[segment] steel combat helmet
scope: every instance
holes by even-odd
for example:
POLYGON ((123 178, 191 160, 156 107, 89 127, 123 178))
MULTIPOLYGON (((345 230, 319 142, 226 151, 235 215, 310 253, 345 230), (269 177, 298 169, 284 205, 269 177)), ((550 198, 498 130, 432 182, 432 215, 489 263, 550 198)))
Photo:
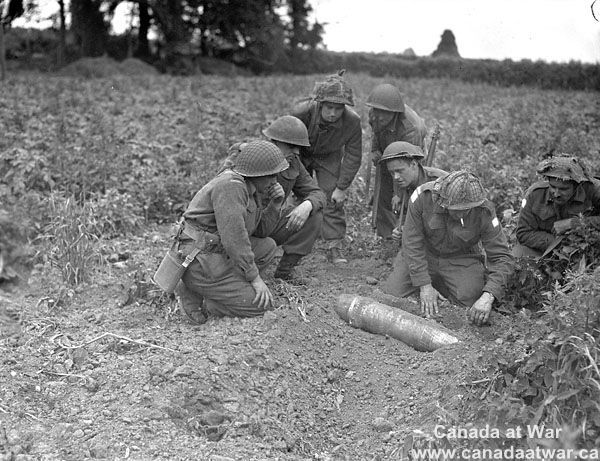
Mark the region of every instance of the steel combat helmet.
POLYGON ((233 160, 232 170, 241 175, 247 177, 256 177, 273 175, 285 170, 289 165, 283 154, 276 145, 268 141, 259 140, 255 140, 241 145, 239 151, 233 160))
POLYGON ((559 179, 565 181, 573 181, 577 183, 585 182, 591 180, 585 166, 575 157, 564 154, 562 155, 543 160, 537 167, 537 173, 546 177, 559 179))
POLYGON ((369 95, 366 102, 366 105, 373 108, 393 112, 404 112, 405 108, 402 96, 399 89, 393 85, 386 83, 376 86, 369 95))
POLYGON ((289 115, 285 115, 278 118, 274 121, 264 130, 262 132, 266 137, 272 140, 279 141, 294 145, 308 147, 310 145, 307 128, 301 120, 296 117, 289 115))
POLYGON ((437 179, 433 186, 434 201, 443 208, 450 210, 467 210, 483 204, 486 198, 486 192, 477 176, 467 171, 462 170, 453 172, 442 178, 437 179))
POLYGON ((313 90, 313 99, 318 102, 329 102, 354 106, 353 94, 352 90, 343 77, 346 69, 342 69, 336 74, 328 76, 324 82, 317 82, 313 90))
POLYGON ((389 144, 385 149, 382 156, 379 161, 382 162, 393 159, 422 160, 425 156, 421 148, 405 141, 396 141, 389 144))

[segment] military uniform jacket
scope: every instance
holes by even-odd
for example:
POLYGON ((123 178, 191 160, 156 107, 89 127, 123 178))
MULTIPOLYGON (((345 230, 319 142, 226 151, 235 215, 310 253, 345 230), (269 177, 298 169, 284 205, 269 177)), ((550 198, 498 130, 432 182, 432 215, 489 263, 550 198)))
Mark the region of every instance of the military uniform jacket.
POLYGON ((244 177, 228 169, 224 171, 210 181, 196 193, 183 215, 186 225, 190 225, 197 230, 204 231, 217 235, 224 250, 236 268, 246 281, 251 281, 255 279, 259 272, 254 260, 254 254, 251 248, 249 236, 266 237, 271 233, 276 224, 279 217, 279 210, 263 209, 260 205, 260 199, 255 188, 250 182, 246 182, 244 177))
POLYGON ((323 168, 338 178, 335 186, 341 190, 347 189, 352 182, 361 164, 362 154, 362 131, 360 118, 358 114, 346 106, 342 115, 339 120, 333 123, 327 123, 321 120, 321 104, 311 100, 301 103, 292 111, 291 115, 295 116, 301 120, 307 127, 309 134, 310 147, 301 147, 301 159, 310 171, 313 166, 323 168))
POLYGON ((523 201, 516 230, 517 239, 520 244, 536 250, 543 251, 552 243, 555 237, 552 232, 554 221, 575 217, 580 215, 587 216, 588 221, 594 221, 600 224, 600 181, 594 178, 592 181, 580 183, 577 187, 573 196, 565 205, 559 206, 555 204, 551 192, 549 182, 543 181, 533 184, 528 190, 523 201))
POLYGON ((322 209, 327 201, 325 195, 316 182, 310 175, 296 154, 287 158, 289 164, 289 168, 278 174, 278 181, 284 189, 286 200, 292 191, 297 198, 303 201, 307 200, 311 202, 312 206, 312 213, 322 209))
POLYGON ((378 151, 382 153, 389 144, 396 141, 404 141, 420 147, 425 150, 424 140, 427 133, 427 129, 424 120, 409 106, 405 105, 405 111, 401 114, 397 114, 389 124, 383 127, 375 126, 370 115, 369 120, 373 134, 371 152, 378 151))
MULTIPOLYGON (((438 168, 423 166, 419 163, 419 173, 416 185, 403 189, 401 188, 395 191, 395 195, 402 197, 401 193, 405 193, 407 197, 411 196, 417 187, 428 182, 434 181, 439 178, 447 175, 447 172, 438 168)), ((406 214, 409 204, 408 199, 405 204, 404 215, 404 221, 406 218, 406 214)), ((393 185, 396 187, 396 184, 393 185)))
POLYGON ((507 239, 495 214, 493 203, 489 201, 474 209, 463 219, 464 227, 460 222, 450 218, 447 210, 434 203, 432 193, 433 182, 429 182, 418 187, 411 196, 402 238, 402 251, 407 260, 413 285, 418 287, 430 284, 431 280, 428 271, 427 257, 430 256, 449 259, 470 257, 477 258, 481 257, 480 242, 486 253, 489 273, 483 290, 493 294, 496 299, 502 298, 509 277, 513 269, 513 259, 507 243, 507 239))

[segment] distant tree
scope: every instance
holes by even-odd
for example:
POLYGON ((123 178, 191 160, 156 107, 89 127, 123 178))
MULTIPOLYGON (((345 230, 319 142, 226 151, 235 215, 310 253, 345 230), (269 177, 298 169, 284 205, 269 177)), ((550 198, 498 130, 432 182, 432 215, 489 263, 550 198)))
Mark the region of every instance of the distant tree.
POLYGON ((103 3, 102 0, 71 0, 70 4, 71 22, 71 29, 80 48, 80 54, 84 56, 97 57, 105 53, 106 41, 108 34, 108 23, 104 20, 104 15, 101 9, 103 3))
POLYGON ((66 42, 66 9, 64 0, 58 0, 59 8, 59 43, 57 51, 57 66, 61 67, 65 64, 66 42))
POLYGON ((451 30, 445 29, 441 37, 441 40, 436 50, 432 54, 433 57, 441 56, 445 56, 460 57, 456 43, 455 36, 451 30))
POLYGON ((0 0, 0 80, 4 82, 6 75, 6 53, 4 36, 5 28, 9 26, 14 19, 22 15, 25 11, 22 0, 0 0))

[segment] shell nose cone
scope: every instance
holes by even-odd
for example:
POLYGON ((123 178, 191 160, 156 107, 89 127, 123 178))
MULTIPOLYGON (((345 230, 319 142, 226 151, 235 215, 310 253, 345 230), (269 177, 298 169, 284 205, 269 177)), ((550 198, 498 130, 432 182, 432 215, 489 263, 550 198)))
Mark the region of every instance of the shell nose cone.
POLYGON ((338 316, 348 323, 349 320, 349 310, 353 302, 356 298, 356 295, 348 294, 341 294, 338 298, 337 304, 334 308, 338 316))

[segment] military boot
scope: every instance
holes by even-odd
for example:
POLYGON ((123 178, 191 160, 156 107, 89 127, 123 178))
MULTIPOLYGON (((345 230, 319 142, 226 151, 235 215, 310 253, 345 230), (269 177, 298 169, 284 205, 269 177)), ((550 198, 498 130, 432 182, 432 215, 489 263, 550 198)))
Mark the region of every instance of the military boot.
POLYGON ((279 262, 274 274, 274 278, 284 280, 291 283, 306 284, 304 280, 294 275, 293 269, 295 268, 302 257, 302 255, 284 253, 279 262))
POLYGON ((204 297, 187 288, 184 283, 180 281, 176 287, 175 292, 181 312, 185 314, 191 322, 199 325, 203 324, 207 321, 208 317, 204 304, 204 297))
POLYGON ((336 247, 334 247, 327 250, 327 257, 329 261, 336 265, 349 263, 348 262, 348 261, 342 254, 341 250, 336 247))

